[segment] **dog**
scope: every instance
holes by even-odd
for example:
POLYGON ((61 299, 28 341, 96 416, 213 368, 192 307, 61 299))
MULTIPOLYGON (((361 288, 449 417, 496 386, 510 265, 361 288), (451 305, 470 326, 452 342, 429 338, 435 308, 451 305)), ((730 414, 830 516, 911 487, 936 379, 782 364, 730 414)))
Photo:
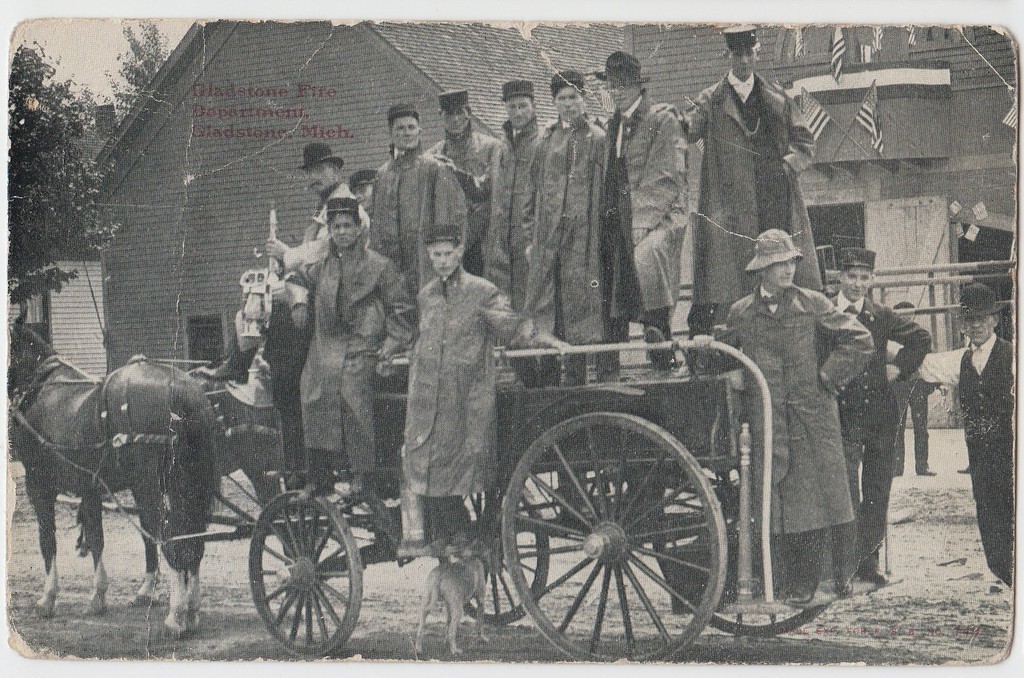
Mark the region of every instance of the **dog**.
POLYGON ((486 642, 482 617, 489 567, 493 567, 490 550, 478 541, 451 547, 447 552, 458 559, 452 562, 447 555, 439 558, 439 563, 428 575, 426 593, 422 609, 415 647, 417 653, 422 653, 422 640, 427 619, 432 609, 439 603, 443 603, 447 612, 447 636, 451 655, 461 655, 456 639, 458 628, 463 616, 466 604, 472 600, 476 602, 476 623, 480 640, 486 642))

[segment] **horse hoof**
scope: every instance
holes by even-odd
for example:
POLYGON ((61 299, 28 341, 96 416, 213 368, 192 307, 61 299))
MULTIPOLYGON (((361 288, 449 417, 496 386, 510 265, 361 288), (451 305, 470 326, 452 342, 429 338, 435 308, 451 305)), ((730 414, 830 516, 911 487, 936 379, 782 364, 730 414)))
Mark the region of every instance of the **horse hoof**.
POLYGON ((167 632, 173 639, 181 639, 187 634, 187 628, 177 622, 171 622, 165 621, 164 625, 167 632))
POLYGON ((130 604, 135 607, 149 607, 153 605, 157 602, 156 598, 146 594, 138 594, 133 599, 130 604))
POLYGON ((200 616, 198 610, 194 611, 188 611, 186 619, 186 627, 190 632, 195 631, 198 629, 200 621, 200 616))
POLYGON ((107 610, 107 606, 105 601, 96 599, 92 599, 86 609, 86 615, 103 615, 107 610))
POLYGON ((54 617, 55 603, 40 601, 35 604, 36 613, 43 618, 50 618, 54 617))

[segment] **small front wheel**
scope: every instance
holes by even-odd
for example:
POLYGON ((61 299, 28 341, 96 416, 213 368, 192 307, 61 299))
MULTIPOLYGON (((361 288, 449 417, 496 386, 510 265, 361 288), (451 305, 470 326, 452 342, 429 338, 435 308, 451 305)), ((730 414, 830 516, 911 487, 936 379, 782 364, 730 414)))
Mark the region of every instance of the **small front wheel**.
POLYGON ((325 500, 309 498, 298 491, 278 495, 262 511, 254 527, 249 556, 250 582, 255 606, 271 635, 295 655, 306 658, 322 657, 343 645, 348 640, 358 620, 362 595, 362 565, 357 543, 344 517, 325 500))

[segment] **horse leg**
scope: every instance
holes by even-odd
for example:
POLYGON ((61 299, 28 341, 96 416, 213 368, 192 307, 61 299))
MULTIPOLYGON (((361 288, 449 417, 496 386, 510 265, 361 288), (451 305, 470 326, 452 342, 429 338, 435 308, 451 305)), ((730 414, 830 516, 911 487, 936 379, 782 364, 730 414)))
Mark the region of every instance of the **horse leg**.
POLYGON ((158 545, 154 539, 159 533, 161 524, 159 506, 161 499, 158 492, 151 492, 147 494, 137 490, 133 490, 133 494, 136 500, 136 505, 140 507, 140 522, 143 533, 143 539, 145 555, 145 572, 142 583, 131 605, 142 606, 150 606, 158 600, 158 585, 160 578, 158 545))
POLYGON ((164 622, 165 627, 173 636, 180 638, 185 634, 186 628, 183 622, 187 609, 187 572, 179 570, 174 570, 174 575, 171 579, 171 590, 168 615, 164 622))
POLYGON ((43 617, 53 617, 59 587, 56 560, 56 531, 55 518, 56 488, 49 477, 42 479, 35 477, 44 472, 39 469, 29 469, 26 463, 26 487, 29 498, 37 517, 40 548, 46 572, 42 594, 35 604, 38 614, 43 617))
POLYGON ((94 575, 92 596, 86 610, 86 614, 100 614, 106 611, 106 593, 109 586, 109 581, 102 559, 104 547, 104 538, 102 522, 102 505, 99 493, 93 487, 83 491, 79 514, 82 524, 83 538, 93 555, 94 575))
POLYGON ((196 570, 189 573, 187 585, 187 613, 186 626, 189 631, 195 631, 199 625, 199 614, 201 603, 201 589, 197 565, 196 570))

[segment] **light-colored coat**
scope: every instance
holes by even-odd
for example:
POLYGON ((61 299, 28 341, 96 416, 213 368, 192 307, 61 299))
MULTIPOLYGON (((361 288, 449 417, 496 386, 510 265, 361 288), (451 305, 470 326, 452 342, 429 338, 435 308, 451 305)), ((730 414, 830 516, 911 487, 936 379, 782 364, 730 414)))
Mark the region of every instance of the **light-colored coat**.
MULTIPOLYGON (((774 533, 797 533, 843 524, 854 519, 846 471, 835 388, 840 388, 864 370, 871 358, 874 348, 870 332, 853 317, 836 309, 831 301, 820 293, 793 286, 785 291, 774 315, 756 292, 738 300, 730 309, 726 325, 715 336, 742 349, 758 366, 767 380, 771 396, 773 420, 773 473, 772 524, 774 533), (819 374, 824 374, 828 384, 824 384, 819 374)), ((751 418, 756 440, 761 438, 762 424, 759 416, 751 418)), ((752 398, 747 411, 760 412, 759 402, 752 398)))
POLYGON ((446 296, 440 279, 434 279, 419 293, 420 334, 412 354, 403 456, 403 471, 406 484, 415 494, 427 496, 469 495, 489 488, 495 477, 495 384, 496 372, 493 350, 496 344, 505 343, 516 335, 524 323, 523 318, 512 310, 507 297, 489 281, 460 270, 448 280, 446 296))
POLYGON ((536 321, 538 330, 555 335, 573 344, 600 343, 605 337, 602 314, 601 221, 601 197, 607 154, 606 133, 590 120, 582 119, 571 129, 565 129, 559 120, 544 128, 539 139, 530 176, 530 182, 523 220, 527 232, 532 234, 533 246, 530 259, 527 290, 526 313, 536 321), (561 309, 563 325, 557 333, 555 328, 557 307, 561 309))
MULTIPOLYGON (((694 224, 694 302, 701 304, 730 304, 753 290, 757 282, 743 270, 753 257, 754 242, 758 235, 757 205, 754 188, 754 151, 727 81, 724 77, 720 82, 702 91, 695 102, 696 106, 684 114, 683 123, 689 142, 705 141, 698 208, 694 224)), ((797 269, 796 284, 804 288, 821 290, 821 280, 807 211, 798 182, 798 173, 810 166, 814 151, 814 138, 807 126, 797 105, 778 87, 755 74, 769 115, 768 127, 781 157, 791 154, 791 166, 784 163, 789 185, 790 205, 790 223, 774 225, 792 234, 803 255, 797 269)))
POLYGON ((390 159, 380 168, 375 182, 371 208, 370 248, 392 260, 406 279, 407 286, 413 296, 428 282, 435 277, 426 253, 425 238, 436 225, 449 226, 465 233, 467 216, 465 195, 453 172, 434 157, 418 149, 390 159), (414 181, 418 199, 415 214, 400 214, 400 183, 404 181, 414 181))
POLYGON ((535 119, 516 137, 512 139, 510 122, 504 125, 505 137, 496 157, 491 176, 491 221, 485 245, 485 277, 510 296, 512 307, 516 310, 521 310, 525 303, 528 268, 526 253, 528 235, 523 226, 523 213, 527 198, 529 174, 537 147, 539 127, 535 119))
POLYGON ((687 222, 686 143, 682 136, 678 112, 670 104, 652 104, 646 94, 635 112, 626 122, 621 155, 625 158, 630 185, 632 228, 648 229, 649 233, 634 248, 637 276, 645 309, 674 308, 678 293, 682 246, 687 222))
POLYGON ((375 448, 371 381, 379 352, 392 355, 405 349, 413 340, 415 307, 401 275, 392 262, 380 254, 359 246, 341 257, 329 241, 320 241, 317 256, 302 264, 294 276, 296 282, 312 291, 314 329, 301 381, 301 396, 305 443, 308 448, 347 453, 354 471, 372 471, 375 448), (355 267, 344 277, 353 284, 342 296, 344 305, 338 305, 343 266, 355 267))

